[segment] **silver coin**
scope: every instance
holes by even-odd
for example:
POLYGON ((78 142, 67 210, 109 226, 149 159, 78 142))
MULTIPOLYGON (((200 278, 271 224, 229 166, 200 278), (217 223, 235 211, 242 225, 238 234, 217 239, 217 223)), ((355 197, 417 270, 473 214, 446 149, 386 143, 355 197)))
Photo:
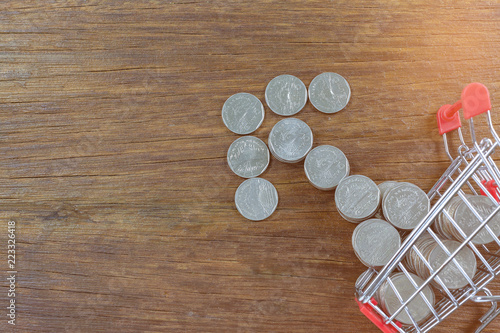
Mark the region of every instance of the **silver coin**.
POLYGON ((269 149, 272 155, 279 161, 284 163, 288 163, 288 162, 280 158, 273 150, 271 146, 269 146, 269 149))
POLYGON ((386 181, 379 184, 378 185, 378 186, 381 192, 381 199, 383 203, 383 201, 387 193, 393 188, 399 185, 401 183, 394 181, 386 181))
POLYGON ((375 218, 385 220, 385 218, 382 213, 382 210, 380 208, 379 206, 379 208, 375 214, 374 213, 373 218, 375 218))
MULTIPOLYGON (((468 284, 468 280, 460 271, 457 265, 453 262, 449 262, 438 275, 442 282, 447 288, 452 290, 464 287, 468 284)), ((476 273, 477 265, 475 256, 472 250, 467 247, 463 247, 457 254, 455 258, 460 266, 471 280, 476 273)), ((449 257, 441 247, 436 242, 436 245, 430 254, 428 261, 433 269, 436 270, 441 267, 444 262, 449 257)), ((453 253, 462 244, 452 240, 443 240, 442 242, 450 253, 453 253)), ((426 275, 430 277, 430 272, 426 275)))
MULTIPOLYGON (((432 275, 428 265, 435 271, 439 269, 448 257, 446 253, 430 234, 424 234, 419 237, 415 243, 416 247, 426 262, 421 258, 413 248, 409 252, 405 258, 408 269, 414 272, 419 276, 426 279, 432 275)), ((456 254, 455 258, 460 266, 464 271, 466 275, 462 274, 458 267, 453 261, 448 263, 441 271, 438 275, 439 279, 432 280, 432 284, 439 289, 443 289, 441 282, 447 288, 451 290, 458 289, 466 286, 468 283, 466 276, 471 279, 474 277, 477 267, 476 259, 472 250, 467 247, 465 247, 456 254)), ((458 242, 446 239, 441 241, 451 254, 462 244, 458 242)))
MULTIPOLYGON (((427 278, 429 275, 429 270, 423 261, 414 249, 413 246, 410 251, 406 254, 405 258, 406 264, 408 269, 416 273, 418 276, 427 278)), ((437 244, 433 238, 430 234, 425 233, 418 237, 414 245, 419 251, 426 260, 427 262, 431 251, 432 251, 437 244)))
POLYGON ((369 284, 367 283, 371 281, 373 277, 373 273, 371 269, 370 269, 366 271, 365 271, 359 275, 355 283, 355 287, 360 289, 363 288, 369 284))
MULTIPOLYGON (((465 202, 462 201, 455 210, 454 217, 456 222, 467 236, 471 234, 480 226, 481 222, 468 207, 465 202)), ((475 196, 471 196, 467 198, 471 204, 483 219, 489 216, 497 206, 488 197, 480 195, 475 196)), ((494 241, 493 236, 484 228, 471 240, 475 244, 486 244, 494 241)), ((500 214, 497 213, 487 224, 497 238, 500 234, 500 214)), ((457 231, 453 230, 455 235, 460 241, 464 240, 457 231)))
POLYGON ((444 238, 448 238, 453 239, 453 238, 460 239, 460 235, 451 222, 445 213, 445 210, 451 218, 454 219, 456 208, 462 203, 462 199, 458 196, 455 196, 448 202, 444 209, 441 213, 436 220, 433 225, 434 230, 441 236, 444 238))
POLYGON ((365 176, 361 175, 353 175, 344 178, 339 184, 335 192, 335 202, 338 212, 347 220, 354 223, 358 223, 373 216, 376 212, 379 206, 380 200, 380 191, 377 185, 372 180, 365 176))
POLYGON ((331 190, 335 188, 341 180, 349 174, 349 164, 347 158, 341 150, 331 145, 323 145, 315 148, 310 151, 305 159, 304 166, 306 176, 312 185, 321 190, 331 190))
POLYGON ((238 188, 235 194, 235 201, 236 207, 240 213, 242 215, 246 218, 253 221, 260 221, 270 216, 276 209, 278 202, 278 194, 275 187, 267 180, 260 178, 251 178, 244 181, 238 188))
POLYGON ((311 82, 309 86, 309 98, 314 107, 320 111, 326 113, 334 113, 340 111, 348 104, 351 93, 350 86, 344 77, 336 73, 327 72, 317 75, 311 82))
MULTIPOLYGON (((378 185, 380 192, 381 202, 382 204, 388 192, 393 188, 399 185, 401 183, 394 181, 386 181, 379 184, 378 185)), ((383 205, 381 205, 379 209, 375 215, 375 217, 380 218, 385 220, 386 219, 384 215, 383 214, 383 205)))
POLYGON ((271 80, 267 86, 265 92, 265 96, 266 102, 270 109, 278 115, 289 116, 296 114, 304 107, 307 101, 307 91, 306 87, 302 81, 293 75, 280 75, 271 80))
POLYGON ((405 230, 410 230, 416 227, 426 215, 430 208, 430 202, 425 192, 415 185, 408 183, 400 183, 400 185, 390 190, 387 194, 382 204, 383 206, 383 212, 388 221, 398 228, 405 230))
POLYGON ((294 163, 301 161, 307 154, 312 147, 313 141, 313 135, 309 126, 304 122, 296 118, 288 118, 280 121, 274 125, 269 135, 268 143, 271 154, 279 160, 283 162, 294 163))
POLYGON ((386 265, 401 246, 401 238, 398 231, 389 223, 380 219, 369 219, 359 224, 353 232, 352 241, 353 248, 356 254, 362 263, 368 267, 381 267, 386 265))
MULTIPOLYGON (((433 308, 435 301, 435 295, 431 288, 427 285, 422 290, 407 306, 408 311, 417 323, 422 321, 431 314, 431 310, 424 300, 422 294, 433 308)), ((415 293, 417 289, 412 283, 409 277, 416 283, 418 287, 422 286, 424 282, 421 278, 414 274, 410 273, 408 278, 404 273, 396 273, 391 276, 391 280, 395 288, 403 301, 404 302, 410 298, 415 293)), ((381 303, 383 309, 390 317, 400 308, 403 303, 399 300, 392 286, 386 281, 381 287, 377 296, 381 303)), ((404 324, 409 325, 413 323, 404 308, 394 319, 404 324)))
POLYGON ((247 93, 238 93, 228 98, 224 104, 222 110, 222 118, 224 123, 228 129, 237 134, 243 135, 248 134, 254 131, 262 124, 264 117, 264 107, 258 98, 251 94, 247 93))
POLYGON ((227 157, 228 164, 232 171, 237 175, 244 178, 249 178, 256 177, 263 173, 268 166, 270 158, 269 150, 263 141, 253 136, 245 136, 237 139, 231 144, 228 150, 227 157))

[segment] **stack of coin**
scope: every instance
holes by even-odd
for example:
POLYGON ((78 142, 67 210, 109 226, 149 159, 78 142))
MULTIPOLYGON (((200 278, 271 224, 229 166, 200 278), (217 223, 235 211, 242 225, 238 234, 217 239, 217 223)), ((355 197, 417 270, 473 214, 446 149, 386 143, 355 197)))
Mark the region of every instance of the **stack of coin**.
MULTIPOLYGON (((386 195, 391 189, 400 184, 399 182, 395 181, 386 181, 379 184, 378 185, 380 192, 381 203, 383 203, 384 200, 386 195)), ((382 204, 380 207, 376 214, 373 216, 380 219, 386 219, 383 214, 382 208, 382 204)))
MULTIPOLYGON (((391 316, 401 307, 401 305, 415 293, 417 289, 412 283, 410 278, 415 282, 418 287, 422 286, 424 282, 421 278, 414 274, 408 272, 408 276, 400 272, 398 273, 393 273, 390 277, 395 289, 386 280, 380 287, 375 296, 385 313, 391 316), (395 291, 396 289, 403 302, 400 301, 395 291)), ((431 314, 431 309, 424 300, 423 295, 429 303, 431 307, 434 307, 435 297, 433 290, 427 285, 422 290, 406 307, 416 323, 420 323, 431 314)), ((405 325, 413 325, 412 320, 404 308, 394 319, 405 325)))
MULTIPOLYGON (((427 278, 428 270, 424 262, 420 259, 415 251, 412 249, 406 254, 405 261, 409 270, 416 273, 419 277, 427 278)), ((423 256, 424 258, 428 258, 432 250, 436 244, 435 240, 428 234, 423 234, 418 238, 414 244, 423 256)))
POLYGON ((430 201, 425 192, 415 185, 410 183, 402 182, 404 183, 399 183, 387 192, 382 202, 382 209, 384 217, 397 228, 404 230, 410 230, 416 227, 420 223, 430 210, 430 201))
POLYGON ((258 221, 262 220, 270 216, 276 209, 278 202, 278 195, 274 186, 268 181, 264 179, 256 177, 245 180, 237 189, 235 195, 235 201, 236 207, 241 214, 242 215, 249 220, 258 221))
MULTIPOLYGON (((467 236, 471 235, 476 229, 480 227, 481 222, 468 207, 466 203, 458 196, 452 199, 445 208, 448 213, 467 236)), ((500 214, 497 213, 487 224, 495 236, 495 238, 484 226, 472 240, 473 244, 487 244, 493 242, 500 234, 500 214)), ((477 195, 469 195, 465 197, 483 220, 490 215, 498 205, 494 203, 487 196, 477 195)), ((441 213, 434 223, 434 228, 442 237, 455 239, 459 241, 464 241, 464 239, 443 212, 441 213)))
POLYGON ((380 191, 377 185, 368 177, 361 175, 353 175, 344 178, 339 184, 335 192, 335 203, 338 211, 341 216, 348 221, 354 223, 359 223, 371 217, 377 212, 380 202, 380 191))
MULTIPOLYGON (((468 285, 468 280, 473 278, 477 269, 477 264, 475 256, 472 250, 467 247, 463 247, 454 257, 467 276, 464 275, 453 261, 449 262, 441 271, 438 276, 445 287, 451 290, 462 288, 468 285)), ((441 246, 435 241, 433 237, 428 234, 424 234, 416 241, 415 245, 432 269, 434 271, 440 268, 445 261, 449 257, 441 246)), ((429 268, 416 252, 412 248, 405 258, 408 268, 424 279, 427 279, 431 274, 429 268)), ((445 240, 441 241, 451 255, 462 244, 453 240, 445 240)), ((442 287, 436 278, 432 283, 435 287, 440 288, 442 287)))
POLYGON ((304 122, 296 118, 287 118, 276 123, 269 134, 268 145, 272 155, 281 162, 290 163, 297 163, 304 159, 309 151, 311 150, 313 142, 313 135, 309 126, 304 122))
POLYGON ((266 102, 270 109, 277 114, 283 116, 290 116, 299 112, 305 105, 307 101, 307 91, 306 87, 302 81, 293 75, 280 75, 271 80, 267 86, 265 92, 265 96, 266 102))
POLYGON ((381 267, 386 265, 401 246, 401 239, 398 231, 389 223, 380 219, 369 219, 359 224, 355 229, 352 236, 352 245, 355 253, 359 260, 367 267, 381 267))
POLYGON ((350 168, 347 158, 341 150, 331 145, 322 145, 311 150, 308 154, 304 163, 304 168, 306 176, 312 185, 321 190, 331 190, 335 189, 339 182, 349 174, 350 168))
POLYGON ((270 157, 269 151, 265 143, 261 140, 253 136, 245 136, 237 139, 230 145, 227 155, 227 161, 230 168, 236 175, 245 178, 257 177, 265 171, 269 163, 270 157))
POLYGON ((238 93, 228 98, 224 104, 222 110, 222 118, 224 123, 228 129, 237 134, 244 135, 249 134, 257 129, 262 124, 265 114, 263 105, 258 98, 251 94, 247 93, 238 93))
POLYGON ((386 181, 379 184, 378 185, 379 188, 381 193, 381 203, 384 200, 388 192, 395 187, 399 185, 400 185, 400 183, 396 181, 386 181))
POLYGON ((448 202, 444 209, 434 222, 433 228, 441 237, 445 238, 454 239, 452 238, 458 239, 452 234, 452 230, 455 229, 451 223, 448 219, 444 212, 445 211, 454 219, 453 217, 455 214, 457 206, 462 202, 460 196, 455 196, 448 202))
POLYGON ((340 75, 336 73, 326 72, 318 75, 312 80, 309 86, 309 98, 314 107, 320 111, 326 113, 335 113, 343 109, 349 101, 351 94, 350 87, 347 81, 340 75))

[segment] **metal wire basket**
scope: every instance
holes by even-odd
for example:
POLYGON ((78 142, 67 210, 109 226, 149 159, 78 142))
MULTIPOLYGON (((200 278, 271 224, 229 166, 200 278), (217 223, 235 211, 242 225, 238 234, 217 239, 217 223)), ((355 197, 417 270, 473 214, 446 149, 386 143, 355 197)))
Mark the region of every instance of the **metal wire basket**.
POLYGON ((468 300, 476 302, 491 302, 492 307, 480 320, 479 332, 491 322, 500 312, 497 306, 500 296, 493 296, 486 286, 500 273, 500 230, 490 222, 500 218, 499 197, 500 172, 493 159, 494 150, 500 145, 500 139, 493 127, 490 111, 491 105, 487 88, 479 83, 472 83, 463 90, 460 100, 452 105, 445 105, 440 108, 437 115, 439 129, 444 141, 446 151, 452 163, 428 193, 432 206, 430 211, 417 227, 408 235, 399 250, 382 270, 371 268, 362 274, 356 283, 356 299, 361 311, 384 332, 427 332, 437 325, 468 300), (422 237, 432 237, 439 247, 446 253, 447 257, 438 268, 433 267, 429 261, 414 244, 422 237), (466 286, 459 289, 450 290, 438 276, 448 263, 454 263, 467 282, 466 286), (450 204, 452 200, 470 211, 477 220, 472 229, 467 230, 452 216, 450 204), (386 313, 377 298, 377 291, 383 286, 393 289, 399 301, 394 311, 386 313), (429 271, 429 277, 422 277, 423 283, 417 283, 405 259, 411 251, 419 258, 429 271), (477 270, 473 277, 469 276, 457 261, 457 255, 464 247, 472 250, 476 258, 477 270), (448 235, 452 233, 461 244, 451 253, 443 243, 444 237, 436 227, 436 222, 439 217, 447 219, 448 235), (405 275, 412 284, 415 290, 409 297, 402 297, 394 285, 393 277, 396 272, 405 275), (417 320, 407 306, 416 298, 423 300, 428 309, 429 314, 424 320, 417 320), (488 134, 478 142, 473 118, 480 115, 486 118, 488 134), (456 158, 451 155, 446 134, 452 131, 458 132, 458 152, 456 158), (476 196, 486 196, 491 203, 492 210, 480 212, 478 208, 472 201, 476 196), (463 109, 464 118, 468 120, 470 127, 470 140, 464 140, 459 113, 459 109, 463 109), (407 313, 412 323, 403 324, 395 318, 401 313, 407 313), (424 288, 430 288, 435 292, 435 302, 423 293, 424 288), (475 241, 480 234, 488 238, 488 243, 475 241))

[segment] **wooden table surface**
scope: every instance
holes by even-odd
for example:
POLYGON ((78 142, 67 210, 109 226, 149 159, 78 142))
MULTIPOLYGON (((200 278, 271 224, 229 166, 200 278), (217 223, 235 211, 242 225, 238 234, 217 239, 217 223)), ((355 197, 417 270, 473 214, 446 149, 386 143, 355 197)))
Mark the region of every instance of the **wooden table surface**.
MULTIPOLYGON (((3 251, 0 331, 42 332, 379 332, 359 311, 354 301, 354 282, 365 267, 356 259, 350 244, 354 224, 344 221, 336 211, 332 192, 318 191, 307 182, 302 163, 285 164, 273 159, 262 177, 274 183, 280 196, 276 213, 260 223, 244 219, 235 209, 234 192, 243 179, 231 173, 226 161, 227 148, 239 136, 226 129, 220 116, 223 102, 234 93, 250 92, 264 102, 264 88, 273 77, 287 73, 299 77, 307 86, 319 72, 336 72, 347 78, 353 92, 348 107, 333 116, 317 112, 309 102, 297 116, 308 123, 314 132, 314 145, 331 144, 343 150, 350 161, 352 174, 364 174, 378 183, 386 180, 409 181, 428 191, 449 164, 436 126, 435 113, 442 104, 456 102, 464 85, 478 80, 489 87, 493 105, 500 104, 499 59, 500 4, 496 1, 187 1, 5 1, 0 4, 0 245, 3 251), (7 221, 16 221, 16 326, 8 325, 7 221)), ((464 306, 437 327, 434 332, 473 332, 489 304, 464 306)), ((266 141, 271 128, 281 117, 267 109, 262 126, 252 134, 266 141)), ((486 331, 499 332, 498 320, 486 331)), ((500 125, 500 116, 493 114, 494 121, 500 125)))

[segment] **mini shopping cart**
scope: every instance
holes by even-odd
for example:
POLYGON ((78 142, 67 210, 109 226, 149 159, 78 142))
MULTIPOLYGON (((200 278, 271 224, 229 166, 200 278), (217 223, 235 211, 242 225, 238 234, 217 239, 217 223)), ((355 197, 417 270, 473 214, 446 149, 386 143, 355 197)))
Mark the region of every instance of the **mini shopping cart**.
POLYGON ((500 238, 487 224, 500 211, 499 196, 500 173, 493 159, 493 153, 500 144, 500 139, 493 127, 490 111, 491 105, 487 88, 479 83, 472 83, 463 90, 459 101, 452 105, 445 105, 440 108, 437 115, 439 131, 443 138, 446 152, 451 161, 451 165, 428 193, 432 205, 430 211, 417 227, 407 236, 400 249, 392 258, 389 263, 379 270, 370 268, 361 275, 356 283, 356 301, 362 313, 366 316, 385 333, 406 332, 427 332, 437 325, 467 301, 482 302, 491 302, 491 308, 480 320, 481 324, 476 332, 483 330, 500 312, 497 304, 500 300, 500 296, 493 296, 487 286, 500 272, 500 238), (385 283, 394 288, 391 278, 395 272, 406 275, 415 288, 415 292, 405 300, 395 291, 400 303, 392 314, 385 313, 375 296, 379 288, 385 283), (433 288, 435 295, 434 305, 426 299, 422 291, 434 281, 435 286, 438 275, 447 264, 451 262, 455 263, 468 282, 467 286, 460 289, 450 290, 441 283, 441 288, 433 288), (466 235, 449 213, 447 204, 454 198, 463 201, 479 221, 473 232, 466 235), (416 241, 425 235, 430 235, 446 253, 447 257, 438 269, 433 269, 415 245, 416 241), (447 217, 455 231, 463 237, 458 249, 451 253, 444 247, 440 236, 434 231, 433 224, 440 215, 447 217), (420 257, 429 270, 430 276, 422 284, 418 284, 413 280, 404 257, 412 250, 420 257), (467 276, 454 257, 464 247, 471 249, 476 256, 477 270, 473 278, 467 276), (417 297, 422 297, 431 313, 426 319, 416 322, 408 309, 408 304, 417 297), (485 217, 478 213, 469 200, 473 195, 483 195, 488 197, 494 205, 493 211, 485 217), (488 133, 479 142, 476 138, 474 120, 475 116, 486 117, 488 133), (459 109, 463 109, 464 118, 470 123, 470 140, 465 141, 461 129, 459 109), (457 133, 458 152, 456 157, 452 156, 446 134, 453 131, 457 133), (483 245, 478 245, 471 240, 480 232, 486 232, 493 237, 493 242, 483 245), (395 319, 400 312, 406 312, 411 320, 411 325, 403 325, 395 319))

